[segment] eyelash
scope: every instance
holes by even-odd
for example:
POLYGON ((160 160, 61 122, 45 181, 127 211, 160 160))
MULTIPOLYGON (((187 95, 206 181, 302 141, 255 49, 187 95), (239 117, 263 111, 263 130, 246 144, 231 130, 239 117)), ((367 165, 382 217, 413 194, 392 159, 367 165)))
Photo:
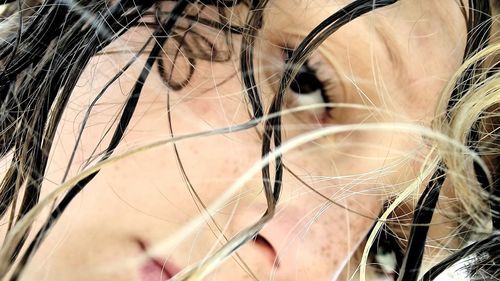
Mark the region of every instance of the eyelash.
MULTIPOLYGON (((309 58, 301 67, 297 74, 291 82, 289 89, 293 94, 294 100, 299 106, 311 104, 326 103, 332 102, 331 94, 328 90, 333 83, 333 79, 326 79, 318 75, 318 71, 322 66, 321 62, 316 63, 313 67, 309 58), (305 84, 309 82, 309 85, 305 84)), ((325 106, 324 108, 319 108, 315 111, 321 115, 328 115, 333 108, 329 106, 325 106)), ((292 49, 283 48, 285 63, 291 55, 292 49)))

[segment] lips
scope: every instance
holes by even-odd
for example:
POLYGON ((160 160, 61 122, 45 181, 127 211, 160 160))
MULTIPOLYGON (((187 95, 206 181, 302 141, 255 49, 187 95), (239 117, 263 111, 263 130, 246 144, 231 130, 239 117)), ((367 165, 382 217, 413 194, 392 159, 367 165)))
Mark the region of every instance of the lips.
MULTIPOLYGON (((180 268, 170 261, 164 259, 152 257, 148 257, 148 258, 141 266, 139 271, 140 279, 142 281, 164 281, 169 280, 175 275, 180 272, 180 268)), ((140 240, 136 240, 136 241, 143 252, 147 255, 147 248, 146 243, 140 240)))
MULTIPOLYGON (((169 259, 158 258, 149 255, 148 250, 148 245, 143 241, 136 238, 135 241, 143 253, 149 258, 140 266, 139 271, 140 281, 165 281, 170 279, 181 271, 181 268, 176 265, 169 259)), ((258 234, 253 240, 253 245, 261 251, 267 258, 274 268, 280 268, 280 260, 274 247, 264 236, 258 234)))
POLYGON ((141 266, 140 271, 140 281, 164 281, 168 280, 181 270, 170 262, 157 259, 151 258, 141 266))

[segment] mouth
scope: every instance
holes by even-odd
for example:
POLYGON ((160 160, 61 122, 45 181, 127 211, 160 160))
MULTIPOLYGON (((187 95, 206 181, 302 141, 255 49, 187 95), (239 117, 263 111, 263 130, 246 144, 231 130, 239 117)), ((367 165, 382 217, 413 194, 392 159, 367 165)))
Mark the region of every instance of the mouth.
POLYGON ((148 255, 147 260, 140 266, 139 273, 140 277, 140 281, 164 281, 169 280, 175 275, 180 272, 180 268, 171 261, 167 259, 157 258, 149 256, 147 252, 147 245, 142 241, 136 240, 144 254, 148 255))
MULTIPOLYGON (((166 281, 170 279, 181 271, 181 268, 176 265, 171 259, 166 259, 154 257, 149 254, 147 245, 143 240, 136 239, 136 241, 143 254, 147 256, 146 261, 139 268, 140 281, 166 281)), ((280 261, 276 251, 270 242, 262 235, 258 234, 253 240, 255 246, 261 250, 266 255, 273 267, 278 268, 280 267, 280 261)))
POLYGON ((167 261, 163 261, 155 258, 150 258, 141 266, 140 271, 141 281, 164 281, 169 280, 176 274, 180 271, 177 267, 171 263, 167 261))

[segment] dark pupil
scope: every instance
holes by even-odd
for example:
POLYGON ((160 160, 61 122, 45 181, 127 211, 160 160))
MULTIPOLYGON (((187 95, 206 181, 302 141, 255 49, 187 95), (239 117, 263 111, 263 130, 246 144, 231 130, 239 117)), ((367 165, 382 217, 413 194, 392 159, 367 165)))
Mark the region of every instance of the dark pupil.
MULTIPOLYGON (((313 93, 319 90, 323 93, 323 86, 321 82, 317 77, 314 70, 309 67, 307 62, 303 65, 302 65, 299 71, 292 81, 290 85, 290 89, 295 92, 301 94, 308 94, 313 93)), ((291 57, 293 50, 285 50, 286 52, 287 58, 291 57)))
POLYGON ((299 71, 299 72, 292 81, 290 85, 290 89, 295 92, 301 94, 309 94, 318 91, 322 91, 322 83, 318 79, 315 73, 311 68, 304 64, 299 71))

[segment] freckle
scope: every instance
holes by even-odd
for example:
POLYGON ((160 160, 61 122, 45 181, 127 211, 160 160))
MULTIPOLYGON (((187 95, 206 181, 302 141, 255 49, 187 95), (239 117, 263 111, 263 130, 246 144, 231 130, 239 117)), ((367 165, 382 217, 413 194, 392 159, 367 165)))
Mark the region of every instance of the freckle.
POLYGON ((323 246, 321 249, 321 256, 324 257, 330 257, 331 255, 331 250, 329 246, 323 246))
POLYGON ((327 250, 327 246, 322 246, 321 249, 322 254, 324 254, 327 250))

